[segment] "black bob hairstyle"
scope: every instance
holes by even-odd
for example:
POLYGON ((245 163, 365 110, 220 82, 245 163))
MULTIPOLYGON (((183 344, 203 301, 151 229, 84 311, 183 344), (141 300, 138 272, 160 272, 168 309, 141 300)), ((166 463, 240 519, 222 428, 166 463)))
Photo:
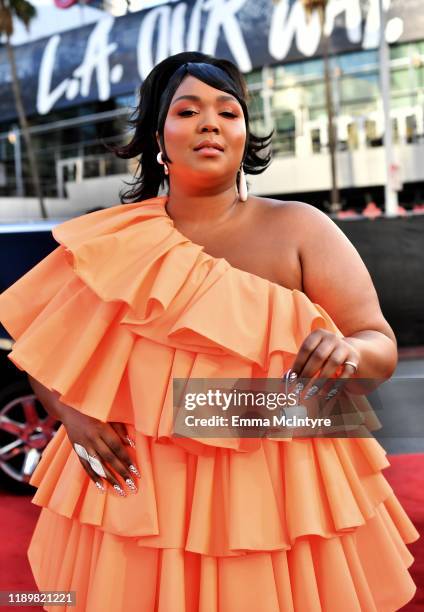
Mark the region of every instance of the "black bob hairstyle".
POLYGON ((108 149, 121 159, 129 159, 139 156, 133 183, 126 183, 131 189, 120 192, 121 203, 133 203, 157 196, 160 188, 165 182, 164 166, 159 164, 156 159, 159 149, 156 138, 156 130, 159 134, 164 161, 172 163, 167 156, 163 138, 164 124, 173 95, 185 77, 191 75, 209 85, 232 95, 237 99, 243 110, 246 126, 246 143, 242 161, 243 168, 246 174, 259 174, 267 168, 271 161, 270 145, 273 132, 263 137, 253 135, 249 129, 249 119, 247 105, 248 92, 245 82, 238 68, 230 61, 216 58, 199 52, 184 52, 168 57, 153 68, 140 87, 138 105, 129 120, 130 127, 135 128, 131 141, 124 146, 114 145, 106 145, 108 149))

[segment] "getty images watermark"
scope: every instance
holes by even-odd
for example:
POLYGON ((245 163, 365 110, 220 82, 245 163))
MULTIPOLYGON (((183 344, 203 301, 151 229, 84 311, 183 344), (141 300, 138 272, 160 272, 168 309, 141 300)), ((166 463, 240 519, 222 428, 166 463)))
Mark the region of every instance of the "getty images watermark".
MULTIPOLYGON (((175 378, 173 382, 174 436, 191 438, 264 437, 274 438, 315 437, 424 437, 424 423, 404 418, 403 423, 399 422, 401 389, 406 380, 348 379, 315 379, 298 378, 291 383, 283 379, 237 379, 175 378)), ((424 389, 424 379, 413 379, 415 394, 422 398, 424 389)))
POLYGON ((197 410, 197 414, 192 413, 185 416, 185 424, 189 427, 197 426, 204 427, 232 427, 249 428, 310 426, 314 428, 320 426, 331 427, 331 418, 312 418, 304 413, 303 407, 299 406, 297 395, 293 393, 270 393, 234 390, 227 392, 221 389, 208 389, 206 393, 200 392, 186 393, 184 397, 184 407, 186 411, 193 411, 197 410), (209 416, 198 416, 200 407, 206 407, 214 411, 218 410, 224 413, 232 412, 241 408, 245 411, 241 414, 233 413, 228 416, 221 414, 213 414, 209 416), (247 408, 258 408, 277 412, 267 416, 258 412, 246 412, 247 408))

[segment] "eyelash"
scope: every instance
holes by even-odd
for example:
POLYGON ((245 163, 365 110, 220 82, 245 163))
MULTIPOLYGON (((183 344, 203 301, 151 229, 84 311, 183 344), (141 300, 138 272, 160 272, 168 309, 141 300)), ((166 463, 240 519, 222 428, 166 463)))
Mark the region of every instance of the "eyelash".
MULTIPOLYGON (((237 118, 239 116, 231 112, 224 111, 224 112, 220 113, 224 116, 225 116, 233 118, 237 118)), ((189 113, 198 114, 194 111, 188 110, 186 110, 178 113, 179 116, 193 116, 191 115, 187 115, 187 113, 189 113)))

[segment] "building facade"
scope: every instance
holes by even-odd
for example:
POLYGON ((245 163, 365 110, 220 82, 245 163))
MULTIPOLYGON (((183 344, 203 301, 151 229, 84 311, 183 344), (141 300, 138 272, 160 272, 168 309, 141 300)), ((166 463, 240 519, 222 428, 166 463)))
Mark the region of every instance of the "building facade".
MULTIPOLYGON (((322 36, 318 16, 306 19, 300 0, 190 0, 173 2, 117 17, 107 13, 97 22, 15 47, 19 76, 46 196, 89 201, 91 207, 119 202, 119 190, 134 168, 134 162, 124 162, 106 151, 105 144, 129 139, 127 117, 137 103, 137 92, 141 82, 156 63, 171 54, 186 50, 197 50, 233 60, 244 73, 249 87, 252 130, 261 135, 274 129, 272 165, 264 174, 249 178, 251 191, 270 197, 305 200, 326 210, 331 186, 322 36)), ((324 30, 330 35, 330 67, 337 134, 337 177, 343 206, 361 210, 368 201, 382 202, 386 177, 383 141, 384 119, 380 85, 378 44, 380 33, 379 0, 329 0, 324 30)), ((386 39, 390 46, 391 118, 395 160, 391 178, 406 209, 424 202, 424 59, 424 8, 421 0, 384 0, 387 16, 386 39)), ((24 145, 18 129, 6 51, 0 47, 0 197, 32 195, 24 145)))

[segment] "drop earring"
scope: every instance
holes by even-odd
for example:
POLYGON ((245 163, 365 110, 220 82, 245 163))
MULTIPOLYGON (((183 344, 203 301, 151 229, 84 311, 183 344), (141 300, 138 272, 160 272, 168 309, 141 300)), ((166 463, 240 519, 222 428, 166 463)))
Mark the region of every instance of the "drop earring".
POLYGON ((243 165, 240 167, 239 180, 239 188, 238 186, 239 199, 244 202, 246 202, 248 197, 248 193, 246 180, 244 172, 243 165))
POLYGON ((160 151, 157 155, 157 162, 162 165, 164 165, 164 171, 165 175, 167 175, 169 174, 169 170, 167 164, 163 161, 162 152, 160 151))

